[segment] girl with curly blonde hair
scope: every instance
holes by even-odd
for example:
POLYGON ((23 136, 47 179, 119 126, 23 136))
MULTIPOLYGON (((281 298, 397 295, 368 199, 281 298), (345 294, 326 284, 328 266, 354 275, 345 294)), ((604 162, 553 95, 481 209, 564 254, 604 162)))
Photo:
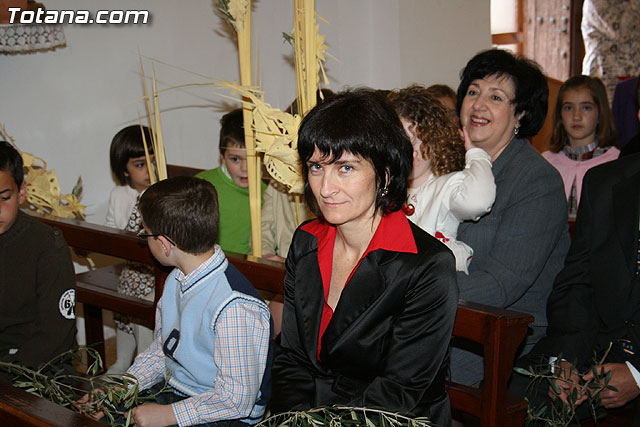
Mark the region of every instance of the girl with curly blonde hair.
POLYGON ((405 208, 405 212, 410 220, 440 240, 451 249, 456 258, 456 269, 468 273, 468 267, 473 254, 473 249, 463 242, 456 240, 458 225, 464 220, 476 220, 490 211, 495 199, 495 186, 491 158, 487 152, 472 143, 464 128, 462 135, 449 111, 421 85, 413 85, 404 89, 393 91, 387 96, 395 108, 414 149, 413 170, 409 177, 408 199, 405 208))

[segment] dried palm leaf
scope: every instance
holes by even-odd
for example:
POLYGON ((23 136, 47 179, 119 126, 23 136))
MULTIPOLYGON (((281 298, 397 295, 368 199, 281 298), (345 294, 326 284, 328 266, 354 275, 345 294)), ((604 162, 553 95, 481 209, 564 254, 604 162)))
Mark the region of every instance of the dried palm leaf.
POLYGON ((85 220, 85 206, 79 203, 82 191, 82 180, 79 178, 71 194, 62 194, 55 170, 47 170, 47 165, 44 160, 26 152, 21 152, 16 145, 14 140, 6 131, 5 127, 0 124, 0 138, 6 140, 21 154, 26 175, 24 180, 27 194, 25 203, 26 207, 39 213, 44 213, 64 218, 73 218, 81 220, 85 220))
MULTIPOLYGON (((81 220, 85 219, 84 211, 85 207, 79 203, 79 196, 73 193, 69 194, 62 194, 56 174, 54 170, 46 170, 47 165, 45 161, 29 153, 23 152, 22 154, 24 166, 26 171, 25 182, 27 186, 26 207, 37 212, 42 213, 51 214, 58 217, 67 218, 73 218, 81 220)), ((78 182, 74 188, 74 192, 81 193, 81 179, 79 178, 78 182)))
MULTIPOLYGON (((249 198, 251 225, 251 232, 252 252, 254 256, 261 257, 261 180, 260 176, 261 162, 255 150, 255 144, 251 127, 252 117, 250 108, 243 103, 243 116, 246 152, 247 156, 247 169, 249 188, 249 198)), ((219 10, 223 18, 233 26, 237 35, 238 51, 241 85, 248 86, 252 84, 251 73, 251 0, 219 0, 219 10)))
POLYGON ((146 78, 142 61, 142 57, 140 55, 140 63, 143 80, 144 93, 144 98, 150 125, 152 141, 147 142, 145 135, 142 129, 142 122, 140 124, 147 165, 149 172, 151 184, 155 183, 158 180, 163 180, 167 178, 167 173, 166 158, 163 141, 161 119, 159 104, 159 91, 157 87, 155 68, 152 63, 152 88, 153 92, 151 98, 147 87, 146 78), (150 142, 153 146, 155 158, 155 164, 151 161, 149 153, 150 151, 148 145, 150 142), (150 99, 153 98, 153 105, 150 99))
POLYGON ((234 82, 223 81, 216 84, 241 95, 245 100, 244 105, 250 108, 252 119, 251 128, 255 138, 255 151, 264 153, 264 163, 270 175, 277 181, 285 185, 292 194, 303 194, 303 182, 301 174, 301 167, 297 150, 297 132, 301 119, 300 115, 292 115, 272 107, 262 99, 262 92, 255 89, 249 89, 234 82))
POLYGON ((219 2, 217 14, 223 19, 233 26, 236 32, 242 32, 245 28, 245 17, 250 9, 250 0, 220 0, 219 2))
POLYGON ((294 0, 294 28, 292 34, 284 38, 294 45, 297 91, 297 101, 299 112, 303 117, 316 103, 316 94, 320 81, 320 74, 322 74, 324 84, 328 84, 328 79, 324 70, 323 63, 326 59, 328 47, 325 42, 325 36, 319 34, 319 27, 317 23, 314 5, 314 0, 294 0))

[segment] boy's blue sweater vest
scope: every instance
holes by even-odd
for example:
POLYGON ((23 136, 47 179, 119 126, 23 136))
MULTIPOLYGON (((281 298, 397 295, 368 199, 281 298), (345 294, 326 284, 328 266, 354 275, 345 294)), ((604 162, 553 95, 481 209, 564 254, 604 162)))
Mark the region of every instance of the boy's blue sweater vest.
MULTIPOLYGON (((163 350, 166 356, 166 366, 170 373, 169 384, 179 392, 189 396, 201 394, 213 388, 213 381, 217 373, 213 358, 216 321, 227 305, 239 298, 254 305, 266 315, 270 316, 268 307, 252 285, 226 258, 223 252, 219 250, 220 255, 215 258, 210 266, 192 281, 188 288, 182 289, 173 272, 166 280, 161 302, 161 319, 163 350)), ((256 404, 249 418, 241 421, 252 423, 260 421, 271 394, 271 375, 272 349, 270 344, 268 352, 267 362, 259 394, 256 398, 256 404)), ((271 324, 271 336, 274 330, 271 324)))

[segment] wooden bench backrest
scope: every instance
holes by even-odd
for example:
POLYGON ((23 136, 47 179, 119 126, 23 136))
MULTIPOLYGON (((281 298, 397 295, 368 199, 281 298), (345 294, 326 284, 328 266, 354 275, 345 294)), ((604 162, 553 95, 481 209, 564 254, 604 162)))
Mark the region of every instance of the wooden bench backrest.
POLYGON ((88 427, 105 427, 103 424, 50 401, 31 394, 21 389, 15 388, 4 382, 0 382, 0 425, 5 426, 43 426, 88 427))

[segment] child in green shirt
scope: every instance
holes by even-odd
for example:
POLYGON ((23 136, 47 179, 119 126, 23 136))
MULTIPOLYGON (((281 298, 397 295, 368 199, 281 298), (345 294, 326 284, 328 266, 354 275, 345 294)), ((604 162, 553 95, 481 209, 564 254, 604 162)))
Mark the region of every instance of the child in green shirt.
MULTIPOLYGON (((202 172, 196 175, 214 185, 218 193, 220 217, 219 234, 218 243, 224 251, 228 251, 246 254, 251 253, 250 242, 251 230, 246 152, 244 136, 242 109, 236 109, 224 115, 221 119, 221 125, 219 142, 220 158, 220 166, 214 169, 202 172)), ((261 193, 267 187, 261 182, 261 193)))

